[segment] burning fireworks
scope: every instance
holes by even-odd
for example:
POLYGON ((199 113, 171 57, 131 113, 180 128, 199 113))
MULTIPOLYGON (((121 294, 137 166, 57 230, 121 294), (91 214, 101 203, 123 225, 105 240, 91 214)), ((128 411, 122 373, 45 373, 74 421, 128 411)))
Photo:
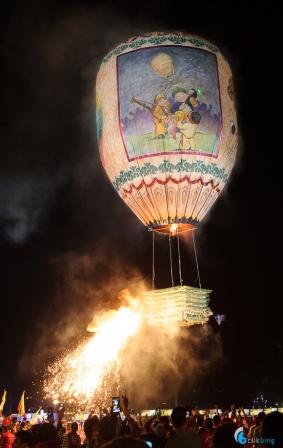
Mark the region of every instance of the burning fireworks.
MULTIPOLYGON (((122 368, 122 359, 133 349, 133 344, 127 345, 134 336, 141 330, 142 316, 148 321, 149 327, 145 326, 143 335, 150 335, 150 328, 156 326, 163 327, 166 334, 162 331, 162 349, 164 348, 165 338, 168 339, 167 351, 171 345, 170 338, 178 345, 178 330, 180 326, 188 326, 198 324, 204 324, 212 313, 208 307, 210 290, 206 290, 184 286, 145 292, 143 301, 137 298, 132 298, 127 290, 122 291, 118 296, 121 306, 118 310, 111 310, 95 317, 88 327, 88 331, 96 333, 91 337, 80 342, 75 348, 68 351, 56 359, 54 363, 49 365, 45 374, 44 383, 45 398, 51 399, 55 402, 66 402, 76 410, 81 412, 93 409, 94 406, 101 409, 109 406, 111 402, 111 397, 116 396, 128 389, 124 383, 132 380, 122 368), (123 372, 124 382, 122 377, 123 372)), ((160 366, 164 361, 168 369, 169 358, 159 360, 160 366)), ((144 369, 144 360, 139 365, 144 369)), ((136 353, 138 345, 134 343, 136 353)), ((172 369, 176 368, 174 360, 172 369)), ((154 359, 158 356, 154 353, 154 359)), ((143 354, 140 359, 144 359, 143 354)))
POLYGON ((117 311, 110 311, 97 318, 88 327, 89 331, 95 331, 95 335, 90 340, 86 340, 80 343, 74 350, 70 350, 48 367, 44 384, 45 397, 51 398, 55 401, 64 401, 74 405, 78 409, 82 410, 88 408, 93 407, 94 402, 101 407, 109 406, 111 396, 115 395, 119 393, 120 381, 120 361, 119 354, 125 347, 130 337, 134 336, 140 327, 142 320, 141 313, 132 311, 127 307, 123 306, 117 311))

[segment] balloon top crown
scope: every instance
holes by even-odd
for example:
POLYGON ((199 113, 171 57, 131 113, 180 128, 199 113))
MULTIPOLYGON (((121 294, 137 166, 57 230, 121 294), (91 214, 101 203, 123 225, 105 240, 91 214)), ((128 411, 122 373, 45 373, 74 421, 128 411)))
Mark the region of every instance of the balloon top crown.
POLYGON ((113 56, 117 56, 126 50, 136 50, 148 44, 153 45, 191 45, 197 48, 201 48, 206 49, 214 53, 220 53, 219 49, 208 41, 200 37, 180 31, 170 32, 160 31, 156 31, 136 36, 134 36, 125 41, 121 43, 114 49, 107 54, 103 60, 103 63, 106 63, 113 56))

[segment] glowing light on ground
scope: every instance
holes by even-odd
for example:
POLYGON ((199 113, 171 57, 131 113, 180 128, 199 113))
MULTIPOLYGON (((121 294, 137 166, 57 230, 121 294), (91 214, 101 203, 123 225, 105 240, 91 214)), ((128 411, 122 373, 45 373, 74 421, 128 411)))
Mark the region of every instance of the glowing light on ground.
POLYGON ((140 313, 131 311, 131 309, 126 307, 122 307, 117 311, 110 311, 97 318, 95 322, 90 324, 88 329, 95 332, 94 336, 89 340, 79 343, 76 348, 65 353, 47 368, 44 381, 44 388, 45 398, 51 398, 53 402, 57 400, 72 404, 78 409, 88 409, 93 406, 95 400, 95 405, 102 407, 109 406, 111 396, 119 393, 120 379, 120 363, 119 354, 125 347, 130 337, 134 336, 138 330, 142 321, 142 317, 140 313))

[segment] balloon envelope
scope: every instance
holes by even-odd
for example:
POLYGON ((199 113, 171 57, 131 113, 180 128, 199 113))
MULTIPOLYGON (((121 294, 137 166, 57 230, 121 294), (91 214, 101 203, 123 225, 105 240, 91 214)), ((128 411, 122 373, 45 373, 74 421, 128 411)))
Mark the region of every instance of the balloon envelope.
POLYGON ((98 73, 96 86, 97 124, 99 147, 102 163, 114 187, 124 201, 148 228, 167 232, 172 223, 186 228, 195 227, 203 218, 218 197, 227 182, 235 160, 238 136, 232 75, 229 65, 218 49, 206 40, 181 33, 151 33, 146 35, 133 38, 119 46, 105 57, 98 73))

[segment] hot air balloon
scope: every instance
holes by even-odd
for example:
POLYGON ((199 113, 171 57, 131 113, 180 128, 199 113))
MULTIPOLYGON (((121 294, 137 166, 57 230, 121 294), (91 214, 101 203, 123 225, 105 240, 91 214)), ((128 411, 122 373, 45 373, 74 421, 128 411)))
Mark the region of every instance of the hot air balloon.
MULTIPOLYGON (((97 129, 101 161, 110 180, 119 195, 149 230, 169 235, 169 244, 171 236, 194 229, 205 216, 225 186, 235 161, 238 139, 233 80, 229 64, 216 47, 204 39, 180 32, 155 32, 133 38, 121 44, 104 58, 97 76, 96 89, 97 117, 97 129)), ((199 289, 183 286, 180 269, 180 287, 175 287, 172 277, 172 288, 154 291, 154 273, 152 291, 145 293, 148 322, 152 325, 165 325, 175 323, 185 326, 206 322, 212 313, 208 306, 210 290, 199 289)))
POLYGON ((172 224, 177 224, 179 232, 196 227, 217 199, 226 184, 235 160, 238 136, 232 74, 228 63, 217 48, 206 40, 185 33, 156 32, 130 39, 117 47, 104 58, 97 76, 96 89, 98 138, 102 163, 109 178, 117 192, 142 222, 150 229, 169 234, 172 224))

